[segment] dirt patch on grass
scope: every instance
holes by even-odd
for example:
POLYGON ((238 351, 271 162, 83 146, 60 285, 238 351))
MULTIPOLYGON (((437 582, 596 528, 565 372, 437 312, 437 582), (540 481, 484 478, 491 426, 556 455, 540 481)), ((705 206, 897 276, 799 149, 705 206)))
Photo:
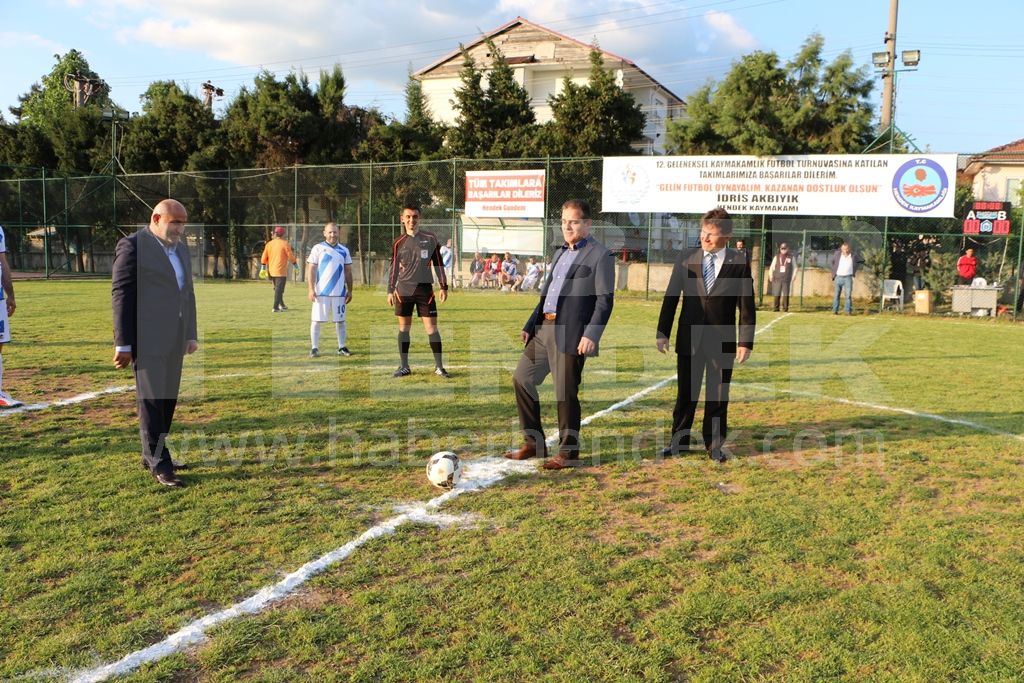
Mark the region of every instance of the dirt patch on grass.
POLYGON ((318 610, 327 605, 334 605, 349 606, 352 601, 351 592, 326 588, 319 588, 300 591, 274 604, 272 608, 278 610, 295 609, 318 610))
POLYGON ((671 460, 625 471, 590 466, 577 471, 576 475, 590 480, 587 486, 558 487, 538 492, 538 506, 555 514, 566 509, 590 510, 600 515, 600 525, 588 535, 597 543, 607 546, 636 546, 629 556, 630 561, 640 558, 654 559, 662 556, 667 548, 689 543, 697 547, 704 539, 707 532, 701 527, 681 522, 693 502, 679 499, 679 486, 702 487, 703 483, 693 478, 691 473, 692 463, 681 460, 671 460))

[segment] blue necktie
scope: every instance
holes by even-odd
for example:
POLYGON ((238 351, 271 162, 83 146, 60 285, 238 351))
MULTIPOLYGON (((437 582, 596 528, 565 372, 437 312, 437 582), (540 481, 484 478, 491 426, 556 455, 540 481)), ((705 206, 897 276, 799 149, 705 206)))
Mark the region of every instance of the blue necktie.
POLYGON ((703 276, 706 292, 710 292, 711 289, 715 281, 715 261, 714 254, 710 253, 706 253, 703 268, 703 276))

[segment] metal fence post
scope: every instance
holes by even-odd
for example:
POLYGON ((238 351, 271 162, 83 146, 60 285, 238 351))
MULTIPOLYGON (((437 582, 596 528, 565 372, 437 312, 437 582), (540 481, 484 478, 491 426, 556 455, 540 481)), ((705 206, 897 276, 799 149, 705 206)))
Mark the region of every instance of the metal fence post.
MULTIPOLYGON (((651 258, 652 232, 652 212, 647 212, 647 231, 646 266, 645 300, 650 300, 651 258)), ((627 290, 628 288, 628 268, 627 270, 627 290)))
MULTIPOLYGON (((451 197, 452 233, 453 243, 455 250, 452 255, 453 259, 453 264, 457 264, 461 271, 461 234, 456 238, 457 223, 456 212, 457 172, 454 159, 452 161, 452 193, 451 197)), ((450 282, 448 286, 454 288, 454 282, 450 282)), ((451 274, 450 272, 446 277, 451 274)))
POLYGON ((1018 308, 1018 304, 1021 300, 1022 292, 1021 293, 1022 276, 1024 276, 1024 265, 1022 265, 1022 256, 1024 256, 1024 210, 1021 213, 1021 231, 1018 237, 1018 253, 1016 267, 1014 274, 1017 285, 1016 288, 1016 295, 1012 303, 1013 311, 1012 319, 1016 320, 1019 313, 1018 308))
POLYGON ((372 160, 369 163, 369 172, 367 214, 368 238, 368 243, 372 241, 373 223, 373 192, 374 168, 372 160))
POLYGON ((46 170, 45 167, 41 169, 42 173, 41 181, 42 193, 42 219, 44 234, 44 272, 47 279, 50 277, 50 252, 49 229, 47 217, 46 192, 46 170))
MULTIPOLYGON (((64 235, 66 241, 69 231, 69 223, 68 216, 69 212, 68 195, 68 179, 65 174, 64 181, 64 235)), ((69 265, 69 271, 70 269, 70 263, 69 265)))
POLYGON ((760 241, 761 246, 760 255, 757 271, 758 271, 758 306, 763 305, 764 289, 764 251, 766 240, 766 215, 762 214, 760 241))
POLYGON ((299 167, 297 163, 294 166, 293 196, 293 219, 292 223, 294 227, 298 225, 298 175, 299 167))
POLYGON ((805 276, 806 272, 807 248, 807 231, 805 227, 802 232, 801 249, 801 267, 800 300, 799 304, 802 311, 804 308, 805 276))
MULTIPOLYGON (((884 283, 887 273, 889 245, 888 238, 889 216, 884 217, 883 229, 882 262, 880 276, 881 280, 879 283, 880 290, 879 303, 879 311, 881 314, 884 310, 884 300, 881 295, 884 291, 884 283)), ((852 297, 852 286, 851 288, 851 299, 852 297)))

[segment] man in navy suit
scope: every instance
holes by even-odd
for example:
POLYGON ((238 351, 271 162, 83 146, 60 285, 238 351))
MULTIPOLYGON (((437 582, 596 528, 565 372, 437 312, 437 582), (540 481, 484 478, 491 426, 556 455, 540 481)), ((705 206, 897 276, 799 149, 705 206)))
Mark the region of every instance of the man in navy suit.
POLYGON ((677 396, 673 417, 673 431, 670 445, 660 452, 666 456, 689 450, 689 436, 703 379, 706 373, 706 394, 702 433, 705 448, 712 459, 721 463, 725 458, 722 449, 726 438, 729 391, 734 362, 744 363, 752 351, 756 316, 750 263, 744 254, 725 247, 733 232, 731 218, 724 208, 716 208, 706 213, 701 222, 700 248, 683 250, 674 266, 663 302, 657 329, 656 346, 663 354, 667 350, 673 322, 680 297, 683 301, 676 342, 677 362, 677 396), (740 316, 737 343, 736 311, 740 316))
POLYGON ((188 248, 181 240, 188 217, 185 207, 175 199, 164 199, 153 209, 150 226, 117 241, 112 276, 112 298, 115 344, 114 366, 120 369, 132 364, 135 375, 143 464, 161 485, 175 487, 183 485, 173 472, 176 468, 166 445, 176 407, 184 355, 197 351, 196 307, 188 248))
POLYGON ((559 431, 558 455, 545 461, 543 468, 556 470, 578 465, 581 413, 578 392, 586 357, 598 355, 598 344, 610 317, 614 301, 614 257, 608 249, 590 236, 592 223, 590 206, 585 200, 571 199, 562 205, 561 227, 565 243, 555 253, 540 295, 540 300, 521 332, 521 337, 526 346, 513 376, 513 383, 524 443, 520 449, 506 453, 506 457, 517 460, 546 456, 545 439, 540 417, 540 406, 537 388, 549 374, 553 374, 559 431))

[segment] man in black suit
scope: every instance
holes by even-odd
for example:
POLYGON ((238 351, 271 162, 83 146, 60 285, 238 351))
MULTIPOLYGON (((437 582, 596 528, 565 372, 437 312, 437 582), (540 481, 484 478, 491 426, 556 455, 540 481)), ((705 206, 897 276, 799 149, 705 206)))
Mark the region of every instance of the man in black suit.
POLYGON ((537 388, 549 374, 553 374, 559 431, 558 455, 545 461, 543 468, 556 470, 578 465, 581 413, 578 392, 586 357, 598 355, 598 344, 610 317, 614 301, 614 257, 608 249, 590 236, 592 223, 590 205, 583 200, 571 199, 563 204, 561 226, 565 244, 555 251, 538 303, 521 332, 521 337, 526 346, 513 376, 513 383, 524 443, 520 449, 506 453, 506 457, 516 460, 546 456, 545 439, 540 417, 540 406, 537 388))
POLYGON ((744 254, 725 247, 732 233, 732 219, 724 209, 716 208, 706 213, 701 222, 701 248, 683 250, 674 266, 663 302, 658 324, 656 346, 664 354, 668 348, 672 325, 680 297, 683 301, 676 342, 677 362, 677 396, 673 417, 673 431, 670 445, 661 451, 663 457, 689 450, 689 437, 703 378, 706 372, 706 396, 702 433, 705 447, 710 457, 717 462, 724 462, 723 445, 726 439, 729 390, 734 361, 744 363, 752 351, 756 316, 750 263, 744 254), (736 316, 737 310, 740 316, 738 342, 736 316))
POLYGON ((164 199, 153 210, 149 227, 119 240, 116 246, 112 278, 112 297, 115 344, 114 366, 120 369, 132 364, 135 375, 143 464, 161 485, 175 487, 183 485, 174 472, 175 468, 165 442, 170 429, 177 401, 184 355, 197 351, 196 307, 188 248, 181 240, 188 216, 183 205, 172 199, 164 199))

